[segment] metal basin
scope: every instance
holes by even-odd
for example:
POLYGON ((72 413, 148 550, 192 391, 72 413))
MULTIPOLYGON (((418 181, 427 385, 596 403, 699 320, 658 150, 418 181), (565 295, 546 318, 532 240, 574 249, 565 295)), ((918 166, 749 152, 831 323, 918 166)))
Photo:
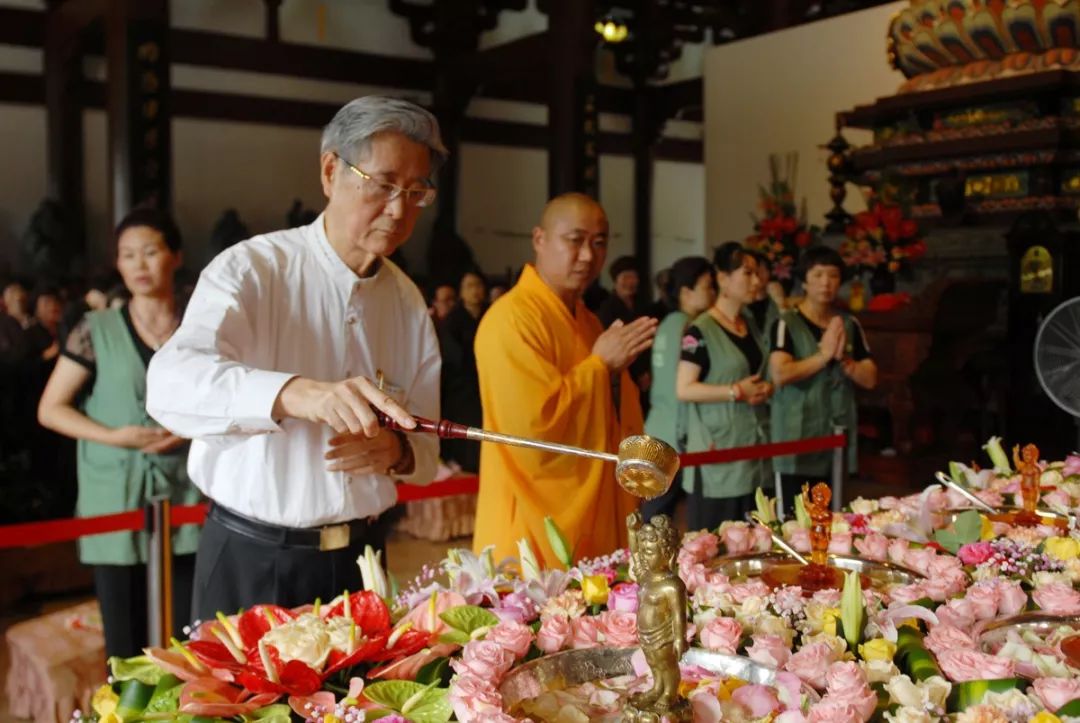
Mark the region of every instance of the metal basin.
MULTIPOLYGON (((500 689, 505 709, 512 710, 525 700, 534 698, 549 690, 558 690, 634 673, 631 658, 638 648, 590 648, 586 649, 565 651, 542 657, 511 670, 503 680, 500 689)), ((719 675, 765 685, 774 685, 777 671, 743 656, 727 655, 694 648, 686 652, 681 660, 684 665, 697 666, 719 675)), ((809 686, 803 685, 802 689, 812 702, 819 701, 819 695, 809 686)))
POLYGON ((993 621, 987 624, 978 638, 978 643, 984 652, 996 653, 1006 641, 1009 633, 1014 632, 1021 634, 1030 632, 1044 638, 1062 626, 1080 630, 1080 616, 1067 616, 1051 615, 1039 612, 1029 612, 993 621))
MULTIPOLYGON (((834 567, 848 571, 855 571, 870 579, 875 589, 889 589, 895 586, 911 584, 925 578, 921 574, 908 568, 885 561, 881 562, 854 556, 829 554, 829 564, 834 567)), ((709 567, 722 573, 734 580, 744 580, 759 577, 768 566, 775 564, 789 564, 793 559, 781 553, 770 552, 749 554, 727 557, 717 557, 708 563, 709 567)))
MULTIPOLYGON (((1044 519, 1047 525, 1067 528, 1072 523, 1070 515, 1046 509, 1037 509, 1035 514, 1044 519)), ((944 526, 954 523, 958 516, 964 512, 972 510, 983 512, 977 508, 970 507, 944 510, 940 515, 944 526)), ((1004 506, 995 508, 1000 515, 1010 515, 1022 511, 1023 508, 1014 506, 1004 506)))

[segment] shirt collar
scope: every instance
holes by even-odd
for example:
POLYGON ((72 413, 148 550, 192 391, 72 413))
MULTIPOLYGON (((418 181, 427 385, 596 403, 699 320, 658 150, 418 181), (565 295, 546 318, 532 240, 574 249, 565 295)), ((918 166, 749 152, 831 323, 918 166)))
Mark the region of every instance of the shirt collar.
POLYGON ((343 285, 350 292, 355 286, 373 284, 384 272, 386 265, 380 257, 375 260, 375 272, 370 276, 361 278, 345 263, 331 245, 326 234, 324 222, 325 213, 321 213, 308 228, 315 237, 315 245, 320 262, 335 281, 343 285))

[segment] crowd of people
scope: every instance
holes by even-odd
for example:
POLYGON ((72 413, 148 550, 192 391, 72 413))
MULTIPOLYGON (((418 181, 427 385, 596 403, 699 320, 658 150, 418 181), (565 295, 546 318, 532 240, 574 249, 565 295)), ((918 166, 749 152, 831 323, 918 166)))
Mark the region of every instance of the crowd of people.
MULTIPOLYGON (((476 269, 424 296, 390 257, 409 239, 419 214, 435 200, 434 175, 446 155, 434 115, 406 101, 370 96, 347 103, 323 130, 319 179, 328 204, 312 223, 255 237, 224 250, 203 270, 193 290, 175 288, 183 249, 176 225, 163 211, 137 208, 115 228, 116 268, 123 292, 105 278, 68 302, 48 288, 29 295, 19 282, 5 286, 0 340, 11 418, 52 440, 4 439, 5 450, 37 443, 42 464, 69 465, 68 479, 78 479, 77 515, 95 515, 137 508, 161 494, 181 503, 207 498, 211 506, 203 529, 182 527, 173 536, 176 626, 264 602, 292 606, 360 586, 356 560, 368 545, 384 551, 396 482, 430 483, 440 460, 481 476, 474 545, 504 558, 526 537, 545 565, 556 563, 543 529, 551 515, 585 557, 626 544, 626 515, 639 503, 616 486, 611 463, 516 447, 485 445, 412 433, 415 416, 442 418, 499 432, 612 452, 625 436, 645 431, 687 452, 814 436, 846 426, 854 461, 854 388, 875 386, 876 369, 858 322, 835 304, 845 265, 834 250, 811 247, 802 256, 800 297, 777 293, 764 258, 734 242, 721 245, 712 259, 686 256, 656 276, 660 297, 650 303, 633 257, 607 261, 608 218, 598 201, 576 192, 550 199, 532 232, 533 259, 510 284, 492 284, 476 269), (597 281, 606 266, 614 289, 608 294, 597 281), (63 452, 59 439, 78 445, 63 452)), ((803 481, 828 476, 818 455, 691 468, 663 498, 645 502, 645 513, 672 512, 683 495, 690 527, 704 527, 743 517, 757 486, 771 487, 773 467, 782 473, 784 498, 791 501, 803 481)), ((116 533, 80 540, 80 558, 94 569, 109 655, 133 655, 145 642, 145 535, 116 533)))

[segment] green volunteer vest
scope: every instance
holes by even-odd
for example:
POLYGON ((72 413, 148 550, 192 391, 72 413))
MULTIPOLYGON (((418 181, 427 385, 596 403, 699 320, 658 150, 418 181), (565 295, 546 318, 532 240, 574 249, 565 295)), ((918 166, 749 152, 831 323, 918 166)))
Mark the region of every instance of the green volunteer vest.
MULTIPOLYGON (((741 401, 725 402, 687 404, 687 452, 748 446, 767 442, 768 405, 753 406, 741 401)), ((754 373, 760 373, 761 369, 751 370, 744 355, 712 316, 707 311, 694 320, 693 325, 700 329, 709 354, 710 366, 708 373, 701 381, 708 384, 729 385, 754 373)), ((768 482, 771 473, 768 461, 758 459, 698 467, 701 476, 703 496, 711 498, 729 498, 748 494, 768 482)), ((748 331, 766 359, 766 352, 763 340, 748 312, 744 311, 748 331)), ((693 474, 683 476, 683 487, 689 492, 693 491, 693 474)))
MULTIPOLYGON (((848 439, 848 471, 855 472, 857 468, 857 417, 854 384, 844 375, 840 364, 831 364, 822 371, 800 382, 777 387, 772 400, 771 417, 772 441, 779 442, 833 434, 835 426, 844 426, 848 439)), ((773 467, 780 473, 831 478, 833 451, 825 451, 803 455, 790 455, 774 458, 773 467)), ((818 352, 818 343, 807 324, 795 310, 783 312, 780 316, 792 341, 795 361, 806 358, 818 352)), ((848 339, 853 339, 858 332, 850 316, 841 313, 848 339)))
POLYGON ((673 311, 666 316, 658 327, 654 338, 651 356, 652 382, 650 389, 650 410, 644 426, 646 434, 664 441, 676 448, 685 430, 686 405, 678 401, 675 390, 677 370, 681 354, 681 341, 690 318, 683 311, 673 311))
MULTIPOLYGON (((78 495, 76 515, 85 517, 115 513, 141 508, 153 497, 167 493, 175 504, 191 504, 201 500, 200 492, 191 484, 186 471, 187 447, 165 454, 147 454, 135 449, 120 448, 79 439, 77 447, 78 495)), ((111 428, 131 425, 158 426, 145 411, 146 368, 119 310, 105 310, 89 315, 90 330, 96 362, 96 374, 93 387, 84 404, 85 415, 111 428)), ((147 535, 143 532, 118 532, 80 538, 79 543, 80 560, 86 564, 108 564, 127 565, 147 562, 147 535)), ((173 554, 191 554, 197 549, 198 527, 189 525, 173 531, 173 554)))

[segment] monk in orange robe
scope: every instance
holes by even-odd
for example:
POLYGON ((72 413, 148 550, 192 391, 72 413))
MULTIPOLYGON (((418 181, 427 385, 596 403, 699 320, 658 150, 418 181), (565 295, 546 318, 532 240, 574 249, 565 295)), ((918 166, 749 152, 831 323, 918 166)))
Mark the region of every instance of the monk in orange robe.
MULTIPOLYGON (((532 236, 536 262, 526 266, 518 283, 492 306, 479 325, 475 346, 485 429, 613 453, 623 437, 642 433, 643 423, 638 390, 625 368, 650 346, 658 323, 648 316, 628 324, 618 321, 606 330, 584 304, 581 297, 603 269, 608 245, 608 220, 600 204, 583 194, 566 194, 549 201, 532 236)), ((543 566, 559 565, 545 535, 544 517, 552 516, 580 558, 606 554, 627 543, 625 520, 637 503, 617 485, 612 463, 528 449, 484 443, 481 452, 479 493, 473 549, 495 545, 495 560, 517 555, 516 541, 527 538, 543 566)))

